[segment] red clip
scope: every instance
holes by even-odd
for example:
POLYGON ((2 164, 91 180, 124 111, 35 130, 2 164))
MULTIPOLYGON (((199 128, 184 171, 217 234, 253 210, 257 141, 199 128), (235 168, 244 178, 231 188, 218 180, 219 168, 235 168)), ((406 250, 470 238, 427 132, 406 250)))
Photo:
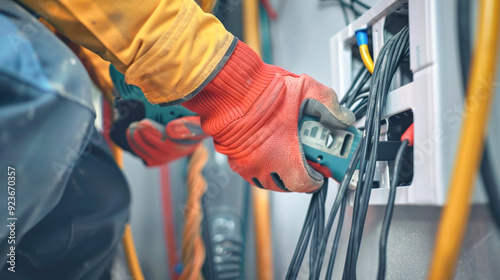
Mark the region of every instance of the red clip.
POLYGON ((414 124, 411 124, 401 137, 401 141, 408 140, 409 142, 409 146, 413 146, 414 140, 414 124))

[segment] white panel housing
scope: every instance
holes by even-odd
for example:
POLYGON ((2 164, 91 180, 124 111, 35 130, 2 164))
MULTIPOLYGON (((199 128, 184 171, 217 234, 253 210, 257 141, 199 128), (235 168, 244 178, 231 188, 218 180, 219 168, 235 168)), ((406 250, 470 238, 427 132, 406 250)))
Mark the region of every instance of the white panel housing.
MULTIPOLYGON (((385 30, 386 20, 390 14, 402 7, 408 10, 410 34, 410 65, 414 81, 390 92, 387 100, 386 117, 411 109, 413 113, 415 133, 414 158, 414 175, 411 185, 397 188, 396 204, 433 205, 444 205, 448 184, 454 162, 462 118, 463 91, 461 82, 458 44, 455 13, 456 1, 448 0, 383 0, 338 33, 330 39, 332 76, 332 84, 341 99, 350 85, 354 74, 363 65, 353 59, 352 49, 356 46, 354 33, 358 28, 366 26, 371 30, 371 42, 375 61, 386 39, 385 30)), ((387 204, 389 189, 389 171, 385 162, 379 162, 376 177, 380 182, 380 188, 372 190, 370 204, 387 204)), ((486 201, 478 178, 474 202, 482 204, 486 201)), ((382 128, 381 141, 386 137, 382 128)), ((497 160, 499 155, 491 155, 497 160)))

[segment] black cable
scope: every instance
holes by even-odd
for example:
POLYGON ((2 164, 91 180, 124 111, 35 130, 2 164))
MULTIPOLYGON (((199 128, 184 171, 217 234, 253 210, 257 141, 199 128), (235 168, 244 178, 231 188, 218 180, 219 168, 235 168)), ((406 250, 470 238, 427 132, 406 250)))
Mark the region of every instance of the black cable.
POLYGON ((353 104, 354 100, 362 91, 365 84, 370 80, 371 76, 371 75, 367 69, 363 74, 361 78, 361 80, 353 90, 353 92, 349 94, 349 97, 347 101, 346 100, 346 105, 347 107, 351 107, 353 104))
POLYGON ((499 230, 500 228, 500 195, 496 178, 495 179, 495 174, 492 168, 492 162, 489 155, 488 142, 486 142, 484 147, 483 154, 481 162, 481 175, 483 182, 484 187, 488 198, 489 203, 488 204, 490 212, 491 217, 493 221, 496 225, 499 230))
POLYGON ((318 279, 321 266, 323 262, 324 254, 329 236, 338 210, 343 200, 347 195, 347 190, 351 179, 358 164, 360 157, 363 144, 362 146, 361 142, 356 149, 345 173, 330 212, 328 220, 325 227, 325 232, 324 232, 322 241, 319 247, 320 249, 317 257, 315 260, 315 266, 317 267, 316 276, 312 279, 318 279))
POLYGON ((350 108, 354 113, 359 110, 364 109, 362 108, 367 107, 368 103, 368 98, 365 98, 361 99, 359 103, 357 105, 350 108))
MULTIPOLYGON (((459 0, 457 8, 457 19, 460 59, 463 90, 464 95, 466 94, 470 63, 471 49, 470 14, 471 2, 467 0, 459 0)), ((500 195, 498 187, 498 181, 493 170, 492 163, 489 154, 488 141, 486 140, 483 151, 480 168, 480 172, 486 194, 488 198, 488 205, 491 217, 495 224, 500 230, 500 195)))
POLYGON ((354 78, 353 77, 353 81, 343 97, 339 103, 342 105, 345 105, 350 96, 353 92, 354 87, 357 85, 361 78, 364 73, 369 71, 365 68, 367 67, 362 67, 356 74, 354 78))
POLYGON ((360 16, 361 14, 362 13, 358 11, 354 6, 354 0, 351 0, 349 4, 349 6, 355 17, 356 18, 360 16))
POLYGON ((361 109, 360 110, 355 112, 355 116, 357 122, 358 121, 365 116, 366 112, 366 107, 365 107, 361 109))
POLYGON ((335 235, 333 244, 327 269, 326 279, 332 279, 333 270, 337 251, 341 234, 343 226, 344 216, 345 218, 345 213, 348 197, 349 196, 345 195, 342 201, 341 210, 339 217, 339 218, 335 235))
POLYGON ((340 4, 343 15, 345 22, 346 25, 349 25, 350 21, 349 17, 348 16, 346 7, 346 3, 343 2, 343 0, 339 0, 339 4, 340 4))
POLYGON ((359 5, 368 10, 369 9, 372 7, 367 4, 363 2, 358 0, 354 0, 355 3, 359 5))
MULTIPOLYGON (((366 10, 370 9, 371 7, 367 4, 361 1, 357 0, 352 0, 348 2, 344 2, 344 0, 336 0, 334 1, 338 2, 341 8, 345 22, 346 26, 350 24, 350 20, 347 11, 348 8, 351 11, 354 16, 354 19, 358 18, 363 13, 357 9, 355 5, 357 5, 361 7, 366 10)), ((327 2, 333 2, 331 1, 323 0, 319 0, 324 3, 327 2)))
POLYGON ((354 116, 355 114, 356 121, 359 121, 362 117, 366 115, 367 109, 367 103, 366 101, 361 103, 360 102, 360 106, 354 110, 353 109, 354 116))
POLYGON ((317 255, 317 251, 319 250, 323 234, 324 229, 325 213, 325 206, 326 196, 328 188, 328 179, 325 179, 324 184, 318 192, 318 203, 316 204, 318 216, 315 222, 314 228, 314 232, 313 237, 311 241, 310 256, 310 277, 312 280, 316 272, 315 259, 317 255))
POLYGON ((305 254, 310 238, 314 221, 316 220, 317 204, 319 194, 316 192, 312 197, 310 202, 302 230, 295 250, 287 272, 286 279, 296 279, 299 270, 305 255, 305 254))
POLYGON ((409 140, 404 140, 399 148, 395 159, 395 163, 392 178, 387 206, 385 213, 380 237, 379 246, 379 256, 378 273, 377 280, 384 280, 385 278, 386 265, 387 245, 387 240, 393 213, 399 175, 404 155, 409 143, 409 140))
POLYGON ((464 91, 465 93, 468 78, 470 62, 471 51, 470 24, 470 18, 471 0, 459 0, 457 4, 457 19, 458 35, 460 58, 461 69, 462 83, 464 87, 464 91))

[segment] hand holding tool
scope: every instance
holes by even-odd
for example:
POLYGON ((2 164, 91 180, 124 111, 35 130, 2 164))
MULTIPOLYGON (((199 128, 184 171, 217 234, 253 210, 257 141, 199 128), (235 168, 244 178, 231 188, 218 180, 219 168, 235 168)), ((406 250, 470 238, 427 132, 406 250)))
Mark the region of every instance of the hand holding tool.
POLYGON ((124 80, 124 76, 111 65, 110 74, 116 90, 115 109, 115 116, 110 133, 111 139, 120 147, 140 157, 147 166, 157 166, 181 158, 190 154, 196 149, 204 138, 209 137, 202 131, 199 116, 180 105, 163 107, 151 104, 147 101, 143 93, 138 87, 126 84, 124 80))
POLYGON ((204 89, 189 101, 182 104, 189 109, 199 113, 204 131, 213 137, 217 151, 228 156, 230 167, 247 181, 259 187, 277 191, 314 192, 323 185, 324 177, 307 163, 299 138, 298 125, 302 115, 316 116, 321 123, 333 130, 345 128, 354 124, 355 118, 352 112, 340 105, 335 92, 307 75, 297 75, 276 66, 263 63, 255 52, 239 41, 234 51, 222 69, 204 89))

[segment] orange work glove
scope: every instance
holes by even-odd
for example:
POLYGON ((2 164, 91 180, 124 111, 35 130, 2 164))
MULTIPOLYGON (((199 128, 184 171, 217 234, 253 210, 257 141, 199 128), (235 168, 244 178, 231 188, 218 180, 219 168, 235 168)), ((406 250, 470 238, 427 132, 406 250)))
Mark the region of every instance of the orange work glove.
POLYGON ((263 63, 255 52, 243 43, 239 41, 231 56, 220 71, 203 90, 190 100, 182 104, 187 108, 199 114, 203 130, 213 137, 217 151, 228 156, 230 167, 250 183, 262 188, 278 191, 313 192, 321 187, 324 179, 321 174, 309 166, 304 156, 298 133, 299 118, 304 114, 319 117, 322 124, 331 130, 344 129, 355 122, 354 114, 346 108, 339 105, 335 92, 306 75, 296 75, 278 67, 263 63))
POLYGON ((115 119, 110 130, 110 136, 114 143, 124 150, 128 151, 141 158, 147 166, 157 166, 190 155, 208 135, 203 132, 200 125, 200 118, 197 116, 186 116, 172 120, 165 125, 163 125, 151 119, 146 118, 145 106, 141 101, 135 100, 125 100, 120 98, 115 100, 115 119))
POLYGON ((196 148, 200 145, 202 140, 208 137, 202 130, 200 126, 200 120, 198 116, 189 116, 176 119, 171 121, 165 126, 157 122, 150 119, 144 119, 138 122, 132 122, 127 130, 127 137, 128 143, 132 151, 143 160, 147 166, 156 166, 176 160, 193 153, 196 148))

